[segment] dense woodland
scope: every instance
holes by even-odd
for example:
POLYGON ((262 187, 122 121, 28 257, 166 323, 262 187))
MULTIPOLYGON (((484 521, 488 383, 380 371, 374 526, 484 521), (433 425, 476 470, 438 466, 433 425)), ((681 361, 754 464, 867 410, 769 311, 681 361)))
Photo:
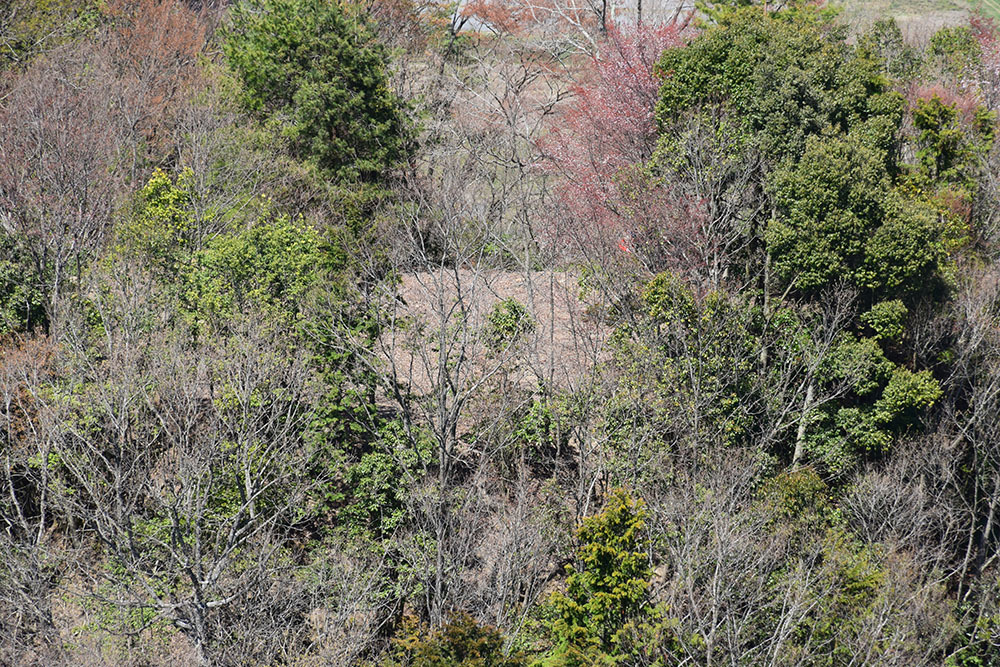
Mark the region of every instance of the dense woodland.
POLYGON ((0 5, 0 665, 260 665, 402 667, 1000 665, 1000 29, 984 16, 938 30, 883 20, 850 26, 836 9, 811 2, 708 2, 660 24, 615 21, 614 3, 585 0, 158 0, 11 0, 0 5))

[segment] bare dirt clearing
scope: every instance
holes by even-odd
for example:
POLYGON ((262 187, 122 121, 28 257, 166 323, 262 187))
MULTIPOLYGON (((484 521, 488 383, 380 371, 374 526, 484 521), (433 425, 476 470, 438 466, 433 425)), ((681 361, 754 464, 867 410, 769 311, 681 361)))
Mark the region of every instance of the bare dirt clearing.
POLYGON ((467 269, 405 274, 399 289, 400 302, 393 318, 400 324, 381 340, 384 358, 395 370, 398 377, 417 393, 426 393, 439 383, 443 365, 458 357, 471 361, 472 373, 488 373, 497 362, 487 346, 483 335, 490 314, 499 302, 513 298, 530 312, 534 326, 518 344, 502 352, 505 358, 518 357, 516 383, 523 385, 545 384, 552 387, 571 388, 605 356, 603 350, 610 328, 596 316, 603 309, 596 298, 580 299, 579 274, 550 270, 519 272, 467 269))

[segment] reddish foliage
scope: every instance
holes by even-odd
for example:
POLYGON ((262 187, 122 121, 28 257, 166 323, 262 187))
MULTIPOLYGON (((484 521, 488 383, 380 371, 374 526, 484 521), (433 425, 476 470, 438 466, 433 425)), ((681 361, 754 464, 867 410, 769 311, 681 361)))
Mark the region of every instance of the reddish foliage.
POLYGON ((426 44, 426 28, 424 15, 425 3, 412 0, 365 0, 355 5, 359 12, 367 16, 380 41, 394 48, 399 48, 409 51, 418 50, 426 44))
POLYGON ((654 72, 656 62, 663 49, 681 44, 677 28, 673 26, 656 28, 641 27, 634 35, 612 30, 604 47, 592 60, 589 80, 573 88, 575 104, 563 114, 541 146, 555 165, 583 187, 592 190, 607 182, 619 169, 649 159, 655 146, 656 134, 654 114, 660 83, 654 72))
POLYGON ((561 116, 541 145, 550 169, 565 176, 558 191, 569 224, 559 225, 556 234, 588 246, 608 243, 635 253, 650 266, 681 270, 698 261, 693 248, 698 247, 704 214, 702 202, 690 200, 644 174, 641 167, 651 158, 658 138, 654 115, 660 84, 654 69, 662 50, 682 45, 682 24, 657 27, 640 26, 634 33, 612 31, 606 44, 592 61, 590 79, 575 88, 575 104, 561 116))
POLYGON ((935 96, 942 101, 945 105, 952 106, 958 111, 960 120, 965 123, 972 123, 975 118, 975 112, 981 105, 981 101, 976 94, 975 90, 970 88, 959 89, 936 82, 929 85, 915 85, 907 93, 908 102, 912 105, 918 100, 930 100, 935 96))
POLYGON ((120 109, 132 115, 131 122, 144 133, 147 142, 162 137, 162 126, 167 121, 171 104, 191 83, 197 75, 196 60, 206 42, 205 27, 196 14, 175 0, 109 0, 105 12, 110 22, 103 50, 118 92, 122 96, 120 109))
POLYGON ((976 89, 989 109, 995 111, 1000 109, 1000 31, 995 20, 982 16, 973 16, 970 20, 972 31, 978 42, 981 50, 981 60, 979 65, 974 71, 969 73, 965 83, 976 89))
POLYGON ((31 436, 37 421, 38 405, 34 392, 52 374, 55 348, 46 337, 10 338, 0 341, 0 403, 3 407, 3 419, 6 441, 14 446, 13 452, 33 441, 31 436))
POLYGON ((936 197, 938 204, 951 213, 956 218, 965 221, 970 221, 972 216, 972 204, 967 193, 948 188, 937 193, 936 197))
POLYGON ((105 5, 106 23, 92 39, 61 47, 35 60, 22 74, 12 81, 0 111, 0 216, 8 232, 25 241, 37 274, 26 279, 46 282, 50 315, 70 271, 80 272, 81 260, 105 241, 114 211, 123 197, 145 174, 138 173, 148 160, 166 149, 171 112, 177 100, 197 75, 196 59, 205 44, 204 28, 194 13, 174 0, 112 0, 105 5))
POLYGON ((462 15, 472 19, 499 34, 515 34, 527 28, 528 20, 526 5, 498 0, 472 0, 462 8, 462 15))

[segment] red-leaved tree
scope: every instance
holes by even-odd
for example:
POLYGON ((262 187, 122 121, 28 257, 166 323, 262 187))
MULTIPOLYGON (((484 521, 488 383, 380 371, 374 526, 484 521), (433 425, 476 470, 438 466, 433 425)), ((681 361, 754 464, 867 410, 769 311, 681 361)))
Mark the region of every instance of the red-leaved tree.
POLYGON ((574 99, 540 143, 548 169, 562 176, 557 191, 560 207, 552 228, 553 242, 575 245, 576 250, 592 258, 608 253, 633 256, 652 270, 668 269, 685 272, 702 262, 704 204, 652 174, 647 168, 657 143, 657 129, 654 116, 660 85, 655 66, 664 49, 681 46, 689 18, 663 26, 639 26, 633 30, 613 29, 590 63, 581 82, 574 87, 574 99))
POLYGON ((973 16, 970 20, 970 25, 980 48, 980 61, 967 76, 964 82, 979 91, 983 101, 990 110, 997 111, 1000 107, 1000 32, 995 21, 989 18, 981 16, 973 16))

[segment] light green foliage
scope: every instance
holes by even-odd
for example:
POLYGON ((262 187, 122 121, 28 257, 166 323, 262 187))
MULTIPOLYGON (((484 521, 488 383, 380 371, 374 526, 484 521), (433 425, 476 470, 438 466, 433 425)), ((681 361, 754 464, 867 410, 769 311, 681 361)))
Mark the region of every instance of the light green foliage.
POLYGON ((643 286, 636 318, 621 323, 610 340, 616 371, 614 392, 601 405, 601 428, 614 454, 611 463, 617 483, 639 485, 670 477, 669 453, 689 447, 700 447, 707 442, 734 445, 740 442, 748 423, 741 397, 747 388, 746 311, 719 294, 696 300, 688 285, 672 274, 660 274, 643 286))
POLYGON ((382 667, 526 667, 527 659, 519 652, 504 652, 504 637, 498 629, 477 623, 469 614, 456 614, 443 627, 430 632, 410 618, 405 621, 399 636, 393 639, 393 647, 388 658, 381 663, 382 667))
POLYGON ((886 588, 888 575, 878 548, 860 544, 839 529, 833 528, 822 539, 821 556, 822 564, 814 581, 806 593, 813 608, 796 630, 794 641, 804 647, 804 665, 845 665, 855 658, 853 638, 866 630, 866 626, 879 611, 878 607, 886 588), (807 657, 810 652, 816 652, 813 659, 807 657))
MULTIPOLYGON (((318 395, 309 406, 302 435, 308 463, 300 473, 316 481, 307 507, 302 507, 303 515, 325 521, 337 517, 352 536, 389 534, 402 519, 401 500, 407 486, 398 478, 420 453, 401 448, 398 428, 371 418, 370 405, 373 379, 358 368, 357 349, 342 344, 345 337, 360 345, 371 340, 374 322, 353 283, 345 249, 355 238, 353 228, 337 228, 321 232, 315 225, 276 212, 272 202, 262 198, 250 201, 240 218, 203 237, 193 210, 192 191, 195 175, 188 170, 173 178, 158 169, 136 198, 130 217, 119 227, 113 261, 132 260, 126 271, 138 274, 135 264, 150 270, 164 293, 172 298, 163 302, 195 344, 225 345, 246 321, 259 320, 268 331, 283 331, 284 347, 254 352, 265 357, 274 354, 305 354, 315 378, 318 395)), ((268 409, 268 396, 251 405, 233 405, 226 386, 220 386, 216 409, 222 415, 254 414, 268 409)), ((347 225, 361 226, 366 191, 353 196, 345 192, 337 203, 347 225)), ((256 443, 230 443, 231 454, 245 456, 244 468, 254 469, 256 443)), ((212 502, 221 507, 239 503, 238 489, 226 486, 212 502)), ((232 348, 228 353, 238 357, 247 351, 232 348)))
POLYGON ((181 277, 186 318, 197 336, 226 332, 239 318, 259 314, 272 326, 286 330, 289 344, 306 349, 321 393, 312 406, 305 436, 309 444, 309 459, 303 473, 316 481, 310 512, 322 514, 321 520, 338 524, 354 537, 390 535, 402 519, 402 502, 407 487, 400 478, 421 454, 399 447, 399 428, 372 416, 373 381, 370 370, 360 365, 355 346, 371 344, 376 319, 358 299, 342 249, 351 234, 341 229, 329 243, 315 226, 274 213, 262 204, 258 219, 245 228, 212 238, 194 256, 181 277))
POLYGON ((915 372, 903 367, 895 369, 879 400, 874 404, 874 417, 877 423, 900 428, 915 424, 917 418, 921 412, 935 403, 941 395, 942 391, 939 384, 928 370, 915 372))
POLYGON ((381 426, 376 437, 362 448, 360 456, 349 451, 326 448, 317 452, 316 466, 325 469, 318 473, 329 480, 320 490, 325 495, 321 500, 325 510, 336 513, 335 525, 354 537, 368 536, 376 538, 390 538, 406 519, 405 502, 411 483, 419 478, 434 450, 430 437, 423 433, 416 433, 416 447, 411 443, 400 421, 389 421, 381 426), (357 455, 356 462, 350 459, 357 455))
MULTIPOLYGON (((669 169, 687 151, 671 128, 683 127, 683 118, 718 106, 741 123, 742 144, 753 145, 775 169, 760 175, 777 215, 759 227, 781 281, 810 296, 835 283, 845 281, 889 298, 938 289, 953 251, 965 238, 964 221, 955 215, 940 216, 955 200, 954 196, 940 200, 922 183, 901 188, 897 178, 902 168, 896 161, 904 110, 903 98, 892 89, 885 75, 887 50, 901 50, 897 30, 887 23, 853 46, 824 13, 807 8, 770 13, 745 8, 720 11, 716 23, 687 45, 665 51, 659 65, 664 80, 657 112, 662 137, 657 163, 669 169)), ((921 130, 919 155, 926 180, 960 180, 959 174, 969 174, 968 158, 991 142, 991 124, 986 117, 974 119, 971 129, 957 129, 953 107, 918 105, 914 123, 921 130)))
POLYGON ((326 0, 242 0, 233 7, 223 47, 228 62, 243 82, 243 101, 248 109, 281 126, 301 157, 312 159, 325 172, 343 179, 374 179, 391 169, 408 154, 411 133, 402 102, 389 90, 386 54, 367 27, 348 14, 340 3, 326 0))
POLYGON ((915 372, 891 362, 874 339, 846 335, 834 347, 824 365, 821 379, 825 382, 835 383, 847 380, 851 381, 851 392, 845 399, 816 412, 812 418, 813 429, 807 443, 809 454, 830 473, 838 476, 848 473, 862 457, 885 454, 899 435, 918 425, 920 415, 942 395, 940 385, 928 371, 915 372))
MULTIPOLYGON (((828 473, 844 475, 863 457, 883 454, 937 398, 938 384, 923 370, 893 364, 907 343, 906 312, 919 301, 945 299, 954 285, 955 255, 967 243, 978 164, 993 140, 993 117, 981 110, 960 113, 958 105, 935 95, 908 108, 888 76, 916 78, 919 60, 893 22, 881 22, 854 42, 825 12, 804 5, 768 13, 736 2, 713 7, 710 24, 687 45, 666 50, 658 63, 663 84, 656 112, 661 141, 652 167, 683 177, 686 165, 729 175, 731 166, 714 155, 714 135, 724 134, 741 160, 761 160, 753 175, 734 182, 762 187, 762 197, 741 199, 725 189, 728 180, 695 182, 696 192, 710 192, 709 209, 745 205, 733 216, 741 222, 729 232, 744 236, 743 255, 731 259, 730 274, 757 280, 772 301, 779 294, 808 305, 769 304, 759 323, 751 315, 722 326, 733 345, 708 346, 705 328, 707 312, 722 312, 680 297, 683 289, 673 288, 645 305, 659 322, 656 335, 679 350, 666 353, 647 339, 633 349, 635 358, 649 358, 665 380, 656 391, 637 389, 628 395, 647 412, 621 421, 621 428, 640 434, 653 420, 679 424, 679 415, 698 414, 701 427, 712 410, 676 409, 676 387, 685 387, 686 376, 700 379, 694 386, 712 396, 711 374, 671 372, 729 362, 728 384, 737 400, 722 411, 735 417, 747 402, 772 400, 766 389, 753 396, 752 384, 738 381, 756 361, 734 343, 765 332, 768 347, 759 359, 808 364, 811 354, 824 355, 815 379, 821 407, 804 406, 798 424, 807 453, 828 473), (822 351, 806 334, 813 311, 836 290, 856 294, 844 332, 871 332, 871 339, 842 334, 832 349, 822 351), (912 113, 914 137, 903 132, 905 114, 912 113), (914 166, 899 162, 905 154, 917 157, 914 166), (872 308, 862 316, 862 303, 872 308)), ((933 53, 974 51, 968 30, 938 36, 933 53)), ((753 417, 733 420, 734 433, 753 432, 753 417)))
MULTIPOLYGON (((580 409, 577 397, 570 393, 553 396, 539 396, 533 399, 514 424, 513 433, 518 446, 523 447, 518 453, 523 453, 523 459, 542 470, 552 471, 560 454, 566 455, 569 451, 570 436, 574 424, 583 421, 586 417, 584 410, 580 409)), ((511 466, 513 472, 518 461, 514 461, 511 466)))
POLYGON ((879 399, 881 392, 890 380, 894 367, 875 340, 845 335, 836 344, 823 364, 819 380, 835 388, 845 382, 850 383, 850 394, 845 400, 833 403, 811 414, 809 434, 806 441, 806 449, 812 460, 828 474, 840 476, 850 472, 863 456, 887 452, 892 442, 892 433, 874 417, 872 403, 879 399))
POLYGON ((348 467, 344 475, 344 481, 351 497, 338 518, 349 532, 372 529, 379 535, 389 536, 401 523, 404 517, 403 503, 406 488, 400 466, 392 454, 377 450, 363 454, 358 462, 348 467))
MULTIPOLYGON (((268 198, 256 198, 247 203, 238 223, 213 224, 214 233, 202 228, 194 212, 193 187, 196 176, 189 168, 172 177, 158 168, 135 198, 128 216, 116 229, 117 239, 110 256, 111 270, 136 274, 138 269, 149 270, 162 289, 174 297, 173 304, 193 327, 195 333, 206 329, 222 331, 241 314, 264 313, 275 323, 292 328, 297 335, 312 327, 311 338, 318 338, 315 297, 321 293, 332 303, 342 296, 341 305, 349 311, 351 294, 344 276, 348 269, 344 247, 353 240, 353 229, 331 229, 323 232, 302 218, 294 219, 278 212, 268 198)), ((345 208, 345 219, 353 215, 345 208)))
POLYGON ((858 338, 849 334, 845 334, 837 340, 821 367, 819 376, 821 380, 831 382, 848 380, 854 393, 861 397, 870 397, 887 383, 894 367, 874 338, 858 338))
POLYGON ((319 531, 342 530, 353 538, 385 538, 391 536, 405 518, 404 502, 412 481, 419 477, 418 471, 425 469, 430 445, 425 433, 415 426, 409 433, 400 421, 372 414, 375 381, 370 370, 359 361, 360 347, 371 343, 377 320, 364 308, 353 304, 354 293, 338 281, 324 285, 333 301, 332 305, 316 309, 301 326, 311 347, 323 391, 317 403, 308 428, 309 462, 303 473, 318 481, 311 499, 325 519, 319 531), (344 337, 356 341, 357 348, 342 346, 344 337))
POLYGON ((921 165, 930 179, 949 175, 953 171, 958 160, 963 133, 956 123, 957 111, 953 105, 947 105, 935 94, 929 99, 918 99, 914 113, 914 125, 920 132, 918 139, 922 146, 918 154, 921 165))
MULTIPOLYGON (((741 441, 749 424, 745 398, 751 391, 749 380, 754 362, 753 342, 750 331, 754 317, 753 309, 723 293, 710 293, 700 298, 676 275, 663 273, 656 276, 644 286, 640 297, 643 319, 638 330, 621 329, 616 348, 616 359, 624 373, 621 379, 622 398, 647 397, 638 401, 648 412, 639 422, 656 433, 651 442, 666 444, 679 439, 690 445, 699 439, 733 445, 741 441)), ((632 439, 635 416, 616 414, 612 409, 610 416, 625 438, 632 439)))
POLYGON ((777 273, 803 291, 816 290, 838 280, 862 281, 861 272, 864 264, 866 243, 881 221, 891 203, 885 200, 890 184, 880 154, 856 142, 845 138, 829 139, 812 138, 807 144, 805 152, 798 164, 778 170, 770 182, 777 209, 783 214, 767 228, 767 241, 777 273))
POLYGON ((0 72, 12 65, 23 66, 38 54, 88 32, 96 26, 99 20, 99 10, 102 4, 99 0, 7 0, 0 10, 0 72))
POLYGON ((487 347, 493 351, 499 351, 515 344, 535 328, 535 324, 527 308, 515 299, 509 298, 498 302, 488 315, 484 334, 487 347))
POLYGON ((577 566, 567 566, 566 592, 554 593, 547 606, 552 617, 551 632, 554 649, 540 664, 549 667, 579 665, 613 665, 627 661, 631 635, 647 608, 650 582, 652 574, 645 531, 646 508, 643 500, 634 500, 625 490, 616 490, 610 495, 602 512, 584 520, 578 532, 577 566))
POLYGON ((892 592, 883 552, 878 545, 867 545, 855 539, 844 528, 834 501, 836 494, 811 467, 784 472, 767 481, 761 491, 761 501, 765 510, 774 517, 772 529, 791 538, 791 561, 783 571, 778 571, 772 583, 778 591, 789 585, 809 600, 807 612, 801 617, 785 655, 798 657, 808 666, 849 664, 854 638, 865 631, 874 614, 889 612, 889 622, 896 622, 895 616, 906 609, 893 609, 887 597, 892 592), (813 554, 812 570, 806 580, 782 581, 783 576, 800 574, 803 563, 797 561, 803 553, 813 554))
POLYGON ((843 280, 887 296, 933 291, 945 274, 950 254, 964 239, 963 223, 953 218, 942 217, 927 200, 907 198, 894 188, 882 154, 849 137, 811 138, 799 163, 776 170, 770 185, 779 216, 768 225, 766 239, 776 273, 803 293, 815 295, 819 290, 843 280))
POLYGON ((675 275, 670 273, 661 273, 650 280, 642 289, 641 298, 642 304, 648 316, 665 324, 677 323, 684 324, 692 324, 698 316, 694 295, 688 286, 679 278, 675 275))
MULTIPOLYGON (((85 599, 83 604, 93 620, 85 626, 86 631, 112 635, 105 640, 105 651, 112 653, 116 662, 126 662, 153 648, 162 648, 178 635, 177 629, 168 621, 158 616, 153 605, 140 603, 133 605, 116 604, 117 600, 128 599, 129 587, 146 586, 158 595, 168 595, 171 582, 166 578, 144 577, 141 581, 112 557, 104 566, 106 579, 98 587, 98 596, 93 599, 85 599), (133 640, 119 643, 112 639, 115 635, 127 637, 133 640), (140 644, 133 639, 144 635, 149 638, 140 644)), ((140 524, 137 529, 141 534, 146 529, 140 524)))
POLYGON ((821 431, 814 435, 810 448, 812 452, 832 472, 839 475, 850 470, 860 456, 867 454, 877 455, 888 451, 892 441, 892 435, 883 428, 871 410, 854 407, 846 407, 838 410, 835 415, 835 425, 841 432, 832 436, 821 431), (845 446, 838 446, 840 433, 846 439, 845 446))
POLYGON ((775 516, 776 520, 795 522, 805 529, 812 529, 827 522, 831 508, 829 487, 815 470, 810 466, 784 471, 766 481, 760 491, 761 501, 766 511, 775 516))
MULTIPOLYGON (((950 631, 944 627, 952 622, 951 611, 942 598, 943 587, 928 583, 919 595, 926 596, 919 613, 915 614, 914 598, 903 592, 911 584, 913 562, 905 555, 891 552, 885 545, 861 540, 845 526, 835 487, 828 486, 813 469, 805 468, 783 472, 766 483, 761 492, 762 507, 773 519, 768 532, 788 540, 785 564, 775 571, 769 583, 777 600, 792 595, 801 603, 786 644, 781 648, 782 659, 811 667, 831 667, 854 664, 861 646, 866 653, 865 664, 888 664, 906 654, 905 661, 917 664, 950 631)), ((773 622, 789 615, 772 616, 765 612, 753 619, 767 637, 775 630, 773 622)))
MULTIPOLYGON (((754 8, 759 11, 772 7, 764 0, 699 0, 694 4, 704 16, 705 21, 698 17, 699 21, 704 24, 723 22, 734 10, 754 8)), ((784 14, 791 15, 802 11, 815 12, 816 6, 808 0, 789 0, 781 6, 784 14)), ((838 16, 840 10, 835 7, 826 7, 821 15, 828 20, 838 16)))
MULTIPOLYGON (((719 292, 698 295, 679 277, 666 273, 657 275, 643 286, 634 313, 620 323, 610 342, 615 372, 614 392, 602 404, 600 428, 613 453, 610 463, 615 482, 632 486, 667 482, 675 473, 676 456, 701 455, 720 447, 739 447, 749 442, 761 416, 759 411, 768 383, 761 381, 760 342, 762 322, 760 308, 742 298, 719 292)), ((776 316, 774 330, 765 333, 787 345, 789 357, 801 357, 803 341, 797 338, 802 327, 776 316), (786 325, 787 331, 776 331, 786 325)))
POLYGON ((970 191, 974 186, 972 179, 977 165, 977 157, 990 149, 994 136, 995 115, 978 106, 969 120, 963 122, 955 103, 946 103, 936 93, 929 98, 918 99, 913 112, 914 127, 918 130, 917 143, 917 163, 914 175, 919 184, 949 183, 959 185, 970 191))
POLYGON ((860 273, 860 286, 875 290, 877 294, 910 296, 916 293, 933 294, 943 288, 949 279, 951 254, 965 242, 968 228, 963 221, 951 216, 943 216, 927 201, 908 199, 900 202, 883 221, 866 245, 864 269, 860 273))
POLYGON ((317 230, 303 221, 294 221, 283 215, 269 215, 265 208, 258 222, 241 231, 213 238, 193 258, 183 277, 185 286, 184 299, 191 318, 196 327, 206 324, 217 327, 222 326, 238 313, 260 308, 287 325, 297 321, 302 306, 309 298, 311 291, 321 285, 326 273, 335 267, 335 257, 329 253, 317 230))
POLYGON ((863 48, 877 56, 881 60, 884 71, 893 78, 903 80, 910 80, 917 72, 922 64, 920 51, 906 42, 897 22, 892 18, 878 19, 862 37, 860 42, 863 48))
MULTIPOLYGON (((1000 647, 997 643, 997 637, 1000 637, 1000 613, 997 609, 995 597, 1000 587, 1000 580, 993 576, 990 581, 985 582, 984 589, 995 598, 986 603, 992 603, 993 613, 980 613, 973 624, 958 638, 959 648, 950 655, 945 662, 945 667, 993 667, 1000 663, 1000 647)), ((961 605, 963 609, 971 605, 961 605)))
POLYGON ((136 197, 131 216, 117 228, 118 242, 114 252, 136 257, 152 269, 161 280, 172 280, 188 261, 192 252, 198 247, 191 204, 190 184, 194 173, 185 169, 174 179, 160 169, 155 169, 149 180, 136 197))

